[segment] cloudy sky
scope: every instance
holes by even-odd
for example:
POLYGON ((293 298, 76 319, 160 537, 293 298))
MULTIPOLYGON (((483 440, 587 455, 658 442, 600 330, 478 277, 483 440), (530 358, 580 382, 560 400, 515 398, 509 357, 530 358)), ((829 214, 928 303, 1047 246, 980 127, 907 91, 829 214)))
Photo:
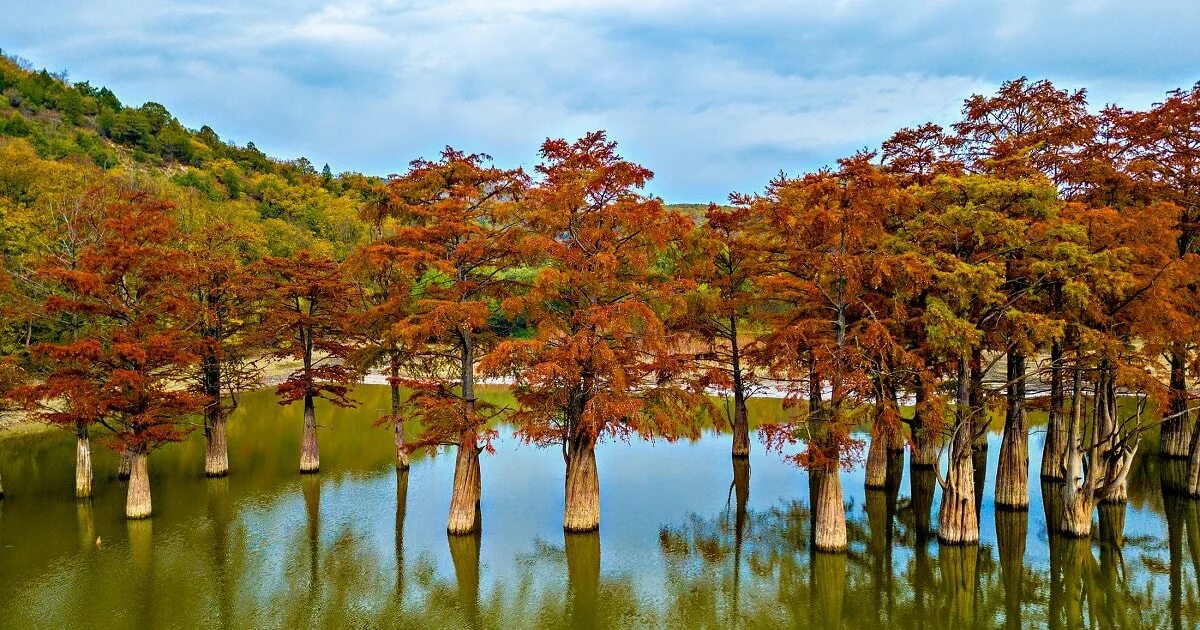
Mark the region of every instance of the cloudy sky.
POLYGON ((109 86, 128 104, 160 101, 190 127, 208 124, 229 141, 252 142, 274 157, 308 156, 315 164, 382 175, 402 170, 412 157, 433 156, 444 145, 490 153, 502 165, 532 164, 544 137, 576 137, 589 129, 606 128, 628 157, 651 167, 658 175, 650 190, 672 202, 722 200, 731 191, 757 191, 774 173, 815 169, 859 148, 876 146, 896 128, 929 120, 952 122, 964 98, 1015 77, 1048 78, 1065 87, 1088 87, 1092 102, 1144 107, 1170 89, 1200 81, 1200 3, 1183 0, 956 1, 795 0, 791 2, 686 0, 253 0, 0 0, 0 48, 51 70, 68 70, 71 80, 109 86))

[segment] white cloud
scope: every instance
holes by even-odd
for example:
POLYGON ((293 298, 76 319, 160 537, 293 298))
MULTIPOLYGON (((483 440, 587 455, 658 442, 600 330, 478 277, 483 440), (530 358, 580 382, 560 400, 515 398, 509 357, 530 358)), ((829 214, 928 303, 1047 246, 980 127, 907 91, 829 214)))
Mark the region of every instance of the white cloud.
POLYGON ((88 3, 50 0, 4 8, 11 19, 0 26, 0 46, 54 68, 68 68, 73 77, 111 86, 127 101, 157 100, 191 125, 210 124, 227 138, 250 141, 279 156, 305 154, 318 163, 382 174, 401 169, 413 156, 430 155, 446 143, 491 153, 504 164, 531 163, 542 138, 607 128, 629 157, 643 161, 659 175, 652 189, 671 199, 703 201, 758 188, 777 171, 814 168, 862 147, 874 147, 897 126, 952 118, 965 96, 1022 74, 1097 87, 1098 101, 1133 99, 1134 105, 1196 79, 1200 46, 1192 36, 1199 9, 1165 1, 1131 5, 1109 1, 982 3, 959 1, 877 3, 864 0, 724 3, 695 0, 457 0, 201 1, 88 3))

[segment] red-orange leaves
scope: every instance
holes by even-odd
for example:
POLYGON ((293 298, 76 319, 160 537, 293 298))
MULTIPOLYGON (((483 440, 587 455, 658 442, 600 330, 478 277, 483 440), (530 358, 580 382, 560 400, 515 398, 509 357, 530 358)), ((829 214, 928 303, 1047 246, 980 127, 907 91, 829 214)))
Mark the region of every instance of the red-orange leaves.
POLYGON ((692 228, 690 219, 665 209, 660 201, 637 193, 653 174, 643 167, 624 161, 602 132, 594 132, 575 142, 549 140, 542 146, 543 163, 536 167, 543 179, 529 194, 524 219, 530 233, 525 248, 540 255, 542 264, 527 292, 506 302, 506 311, 526 317, 537 332, 533 339, 504 341, 482 364, 486 372, 515 378, 514 392, 522 407, 516 417, 521 435, 534 442, 555 443, 582 438, 590 443, 605 433, 623 438, 635 433, 673 437, 697 433, 696 412, 700 400, 689 393, 687 364, 682 358, 683 333, 675 327, 686 307, 679 291, 688 281, 671 273, 675 250, 692 228))

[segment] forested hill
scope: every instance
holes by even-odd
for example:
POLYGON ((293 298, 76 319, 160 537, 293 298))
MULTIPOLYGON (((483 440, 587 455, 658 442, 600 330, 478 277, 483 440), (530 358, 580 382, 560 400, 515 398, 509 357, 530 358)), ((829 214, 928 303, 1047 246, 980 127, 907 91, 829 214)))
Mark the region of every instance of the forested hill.
MULTIPOLYGON (((20 58, 0 55, 0 228, 0 251, 10 260, 29 244, 22 239, 38 226, 28 223, 49 212, 48 204, 60 203, 66 188, 74 186, 79 193, 109 180, 134 179, 178 204, 218 204, 222 210, 258 224, 266 254, 287 255, 304 248, 340 258, 366 235, 366 228, 358 219, 358 210, 382 177, 350 172, 333 174, 327 165, 319 169, 305 157, 285 161, 267 156, 251 142, 242 147, 225 141, 208 125, 196 130, 185 128, 165 107, 153 101, 139 105, 124 104, 109 88, 93 86, 86 81, 73 83, 45 70, 36 71, 20 58)), ((705 204, 680 204, 672 207, 698 218, 703 216, 705 204)))
POLYGON ((21 236, 37 226, 27 224, 50 211, 73 187, 77 193, 116 181, 132 179, 180 205, 216 204, 259 225, 266 249, 280 256, 304 247, 340 257, 366 234, 356 215, 359 207, 379 178, 353 173, 332 174, 327 166, 319 171, 308 159, 281 160, 268 157, 251 143, 241 146, 226 142, 208 125, 194 131, 183 126, 163 105, 151 102, 136 106, 125 104, 111 90, 84 82, 68 83, 64 76, 36 70, 17 58, 0 56, 0 227, 0 247, 9 259, 27 244, 21 236))

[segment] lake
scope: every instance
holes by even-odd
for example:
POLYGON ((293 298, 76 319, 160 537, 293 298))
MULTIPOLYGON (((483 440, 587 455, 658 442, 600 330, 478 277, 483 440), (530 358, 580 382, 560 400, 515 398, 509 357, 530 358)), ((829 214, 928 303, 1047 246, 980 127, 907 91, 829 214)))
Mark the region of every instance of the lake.
MULTIPOLYGON (((843 474, 851 546, 847 554, 814 553, 810 547, 807 474, 756 444, 748 465, 730 461, 730 436, 711 430, 697 441, 603 442, 598 449, 602 513, 599 535, 565 535, 561 529, 564 462, 558 450, 524 445, 502 426, 494 455, 483 454, 482 533, 449 539, 444 530, 454 461, 451 453, 415 457, 407 474, 393 469, 391 432, 371 425, 387 406, 387 387, 362 386, 360 410, 319 409, 322 473, 299 476, 300 407, 278 407, 269 391, 248 394, 230 424, 230 478, 203 478, 203 435, 161 449, 149 459, 155 516, 135 523, 124 520, 124 484, 116 480, 117 457, 95 442, 96 488, 92 502, 73 499, 74 441, 67 432, 0 437, 0 471, 8 495, 0 503, 0 626, 26 628, 275 627, 896 627, 900 628, 1091 627, 1197 628, 1200 623, 1200 504, 1162 490, 1181 464, 1140 455, 1131 474, 1128 506, 1103 506, 1093 541, 1049 537, 1037 473, 1043 433, 1031 434, 1031 510, 998 513, 991 498, 1000 435, 991 434, 978 547, 940 547, 921 516, 932 478, 913 479, 905 463, 900 483, 889 490, 865 491, 861 467, 843 474)), ((773 420, 785 413, 778 401, 758 400, 750 406, 753 421, 773 420)), ((928 518, 936 525, 936 494, 928 518)))

